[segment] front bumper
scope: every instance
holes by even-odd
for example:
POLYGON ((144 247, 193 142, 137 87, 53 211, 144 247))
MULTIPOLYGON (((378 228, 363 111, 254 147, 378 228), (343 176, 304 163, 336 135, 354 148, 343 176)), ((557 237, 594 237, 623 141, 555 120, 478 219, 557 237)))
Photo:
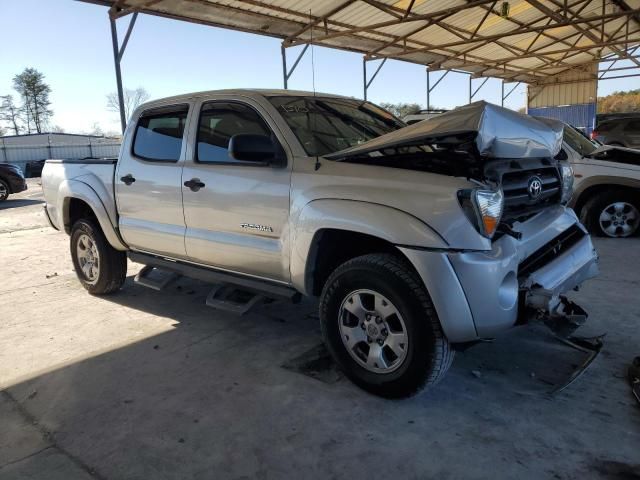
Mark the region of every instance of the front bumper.
POLYGON ((9 181, 10 183, 11 192, 14 194, 19 193, 28 189, 27 183, 25 179, 16 175, 17 176, 10 177, 9 181))
POLYGON ((525 222, 515 224, 513 229, 523 234, 520 240, 506 235, 493 242, 491 252, 433 252, 402 249, 422 277, 430 294, 446 336, 453 342, 464 342, 490 337, 516 323, 525 310, 547 313, 555 312, 561 301, 560 296, 578 286, 584 281, 598 274, 597 254, 587 233, 572 210, 561 206, 544 211, 525 222), (531 269, 522 274, 520 266, 532 257, 538 256, 540 251, 546 251, 547 255, 531 269), (580 236, 574 236, 572 242, 563 246, 554 244, 570 229, 579 229, 580 236))

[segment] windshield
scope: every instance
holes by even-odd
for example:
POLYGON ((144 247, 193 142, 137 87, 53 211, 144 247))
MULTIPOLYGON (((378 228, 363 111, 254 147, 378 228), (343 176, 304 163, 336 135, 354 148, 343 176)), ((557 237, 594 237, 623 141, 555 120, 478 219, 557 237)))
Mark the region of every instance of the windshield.
POLYGON ((285 120, 302 145, 309 156, 321 156, 351 147, 396 130, 405 126, 402 122, 386 111, 368 102, 355 100, 324 97, 303 97, 282 96, 268 98, 285 120))
POLYGON ((565 124, 564 133, 564 141, 573 149, 581 155, 584 156, 591 154, 598 147, 589 140, 572 126, 565 124))

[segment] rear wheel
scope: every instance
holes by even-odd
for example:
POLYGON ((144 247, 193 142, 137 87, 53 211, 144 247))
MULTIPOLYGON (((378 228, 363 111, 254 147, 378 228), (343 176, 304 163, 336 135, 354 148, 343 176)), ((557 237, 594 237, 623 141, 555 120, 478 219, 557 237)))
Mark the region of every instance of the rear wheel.
POLYGON ((0 179, 0 201, 4 201, 8 198, 9 194, 9 187, 7 183, 3 180, 0 179))
POLYGON ((326 283, 321 297, 320 314, 323 337, 332 356, 349 378, 359 386, 373 393, 390 398, 405 397, 416 393, 426 386, 436 384, 445 374, 453 359, 454 353, 442 330, 431 301, 415 272, 401 258, 387 254, 372 254, 355 258, 338 267, 326 283))
POLYGON ((71 232, 70 245, 71 255, 77 276, 82 285, 92 294, 97 295, 108 294, 119 290, 124 282, 126 275, 127 262, 125 253, 114 249, 107 241, 102 231, 91 220, 81 219, 74 224, 71 232))
POLYGON ((615 238, 628 237, 638 234, 640 223, 640 195, 634 193, 627 190, 618 191, 606 191, 596 195, 586 202, 581 212, 581 218, 589 230, 597 235, 615 238))

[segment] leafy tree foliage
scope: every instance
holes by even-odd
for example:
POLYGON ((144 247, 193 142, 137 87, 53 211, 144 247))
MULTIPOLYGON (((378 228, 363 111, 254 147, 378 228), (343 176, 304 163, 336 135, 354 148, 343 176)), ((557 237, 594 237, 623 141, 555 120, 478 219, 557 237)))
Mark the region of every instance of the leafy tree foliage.
POLYGON ((615 113, 640 112, 640 89, 621 92, 617 91, 607 96, 598 98, 598 113, 615 113))
POLYGON ((27 132, 30 133, 35 130, 38 133, 42 133, 46 128, 53 113, 50 107, 49 95, 52 90, 44 80, 44 74, 33 68, 26 68, 23 72, 17 75, 13 79, 13 87, 20 95, 22 99, 22 103, 21 112, 27 127, 27 132))
POLYGON ((11 95, 6 95, 4 96, 0 96, 0 121, 5 122, 8 126, 9 131, 12 130, 14 135, 18 135, 22 132, 22 128, 20 114, 20 108, 15 104, 11 95))
POLYGON ((397 117, 401 119, 408 115, 417 113, 421 110, 421 106, 416 103, 381 103, 380 106, 393 114, 397 117))

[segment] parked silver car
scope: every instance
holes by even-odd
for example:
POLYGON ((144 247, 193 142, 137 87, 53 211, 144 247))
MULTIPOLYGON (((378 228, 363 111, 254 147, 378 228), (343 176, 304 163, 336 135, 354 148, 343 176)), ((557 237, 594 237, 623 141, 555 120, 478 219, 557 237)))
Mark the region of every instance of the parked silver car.
MULTIPOLYGON (((550 125, 482 101, 407 127, 389 113, 368 102, 338 96, 278 90, 231 90, 184 95, 147 103, 136 110, 126 130, 119 159, 77 161, 47 160, 42 177, 48 218, 53 226, 70 234, 72 259, 80 282, 93 294, 112 293, 124 283, 127 256, 150 267, 241 287, 258 295, 295 298, 301 294, 320 297, 320 317, 324 339, 333 357, 354 382, 372 392, 389 397, 407 396, 442 378, 452 362, 455 345, 491 337, 505 329, 533 318, 544 318, 552 327, 586 314, 563 295, 597 273, 597 257, 589 236, 567 204, 574 176, 568 163, 554 160, 562 141, 562 124, 550 125)), ((222 309, 228 297, 218 298, 220 289, 214 289, 208 302, 222 309)))

